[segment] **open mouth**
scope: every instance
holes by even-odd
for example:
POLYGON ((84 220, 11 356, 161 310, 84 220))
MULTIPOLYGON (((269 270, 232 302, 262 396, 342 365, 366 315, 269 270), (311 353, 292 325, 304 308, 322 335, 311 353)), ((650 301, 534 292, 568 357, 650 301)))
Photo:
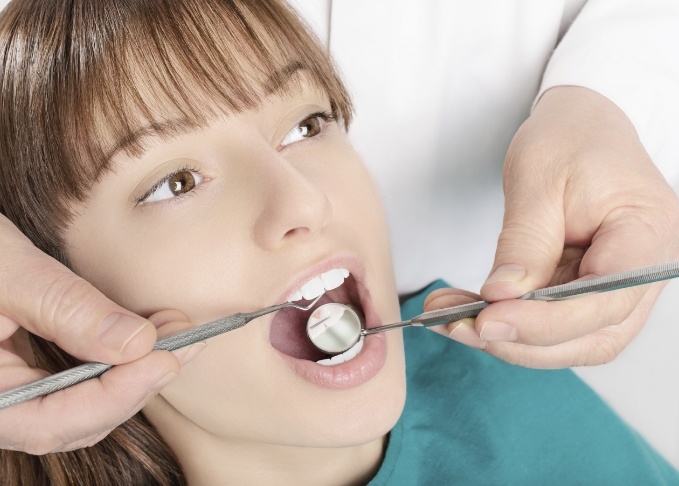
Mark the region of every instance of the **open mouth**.
POLYGON ((334 355, 328 354, 315 347, 307 336, 306 327, 307 322, 312 313, 319 307, 328 303, 337 303, 351 305, 361 316, 362 306, 356 280, 346 269, 336 268, 322 274, 308 281, 287 300, 303 300, 310 301, 321 295, 317 303, 307 311, 290 308, 277 312, 272 321, 270 335, 271 345, 282 353, 297 359, 312 361, 322 365, 332 365, 348 361, 357 355, 361 350, 363 343, 363 338, 350 349, 342 353, 334 355))

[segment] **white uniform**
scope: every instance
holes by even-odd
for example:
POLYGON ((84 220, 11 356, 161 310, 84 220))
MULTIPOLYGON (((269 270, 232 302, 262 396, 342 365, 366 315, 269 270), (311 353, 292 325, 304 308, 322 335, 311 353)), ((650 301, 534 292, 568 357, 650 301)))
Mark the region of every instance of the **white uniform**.
MULTIPOLYGON (((583 85, 604 95, 621 107, 633 122, 647 150, 670 183, 679 188, 679 6, 678 0, 290 0, 329 47, 356 102, 356 118, 349 133, 382 190, 389 217, 399 289, 403 292, 417 290, 438 277, 456 286, 477 292, 490 269, 503 214, 501 171, 504 155, 511 138, 540 94, 553 85, 583 85)), ((663 293, 645 329, 613 364, 577 371, 673 463, 679 466, 679 363, 673 348, 679 337, 679 283, 674 282, 663 293)))

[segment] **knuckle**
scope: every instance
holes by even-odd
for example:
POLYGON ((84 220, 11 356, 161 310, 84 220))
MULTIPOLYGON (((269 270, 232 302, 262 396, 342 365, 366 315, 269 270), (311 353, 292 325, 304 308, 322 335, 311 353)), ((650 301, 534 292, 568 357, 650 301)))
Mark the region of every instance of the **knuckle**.
POLYGON ((110 432, 108 429, 107 431, 100 433, 96 433, 91 436, 81 439, 65 445, 60 449, 60 452, 66 452, 75 450, 83 448, 87 448, 93 446, 102 440, 107 437, 110 432))
POLYGON ((599 304, 595 308, 597 322, 600 323, 601 332, 605 332, 604 330, 605 326, 616 325, 621 323, 630 316, 639 303, 647 289, 633 288, 608 294, 599 300, 599 304))
POLYGON ((662 232, 660 236, 661 241, 665 241, 669 242, 668 248, 671 256, 670 258, 673 258, 679 255, 679 202, 676 197, 671 202, 675 204, 667 204, 664 211, 658 211, 664 220, 659 224, 654 225, 656 231, 662 232))
POLYGON ((542 342, 543 345, 552 345, 559 344, 562 340, 562 339, 555 329, 555 326, 550 323, 543 322, 540 329, 542 342))
POLYGON ((542 363, 534 355, 534 348, 531 346, 523 344, 511 343, 489 343, 486 352, 503 361, 512 365, 528 368, 542 367, 542 363))
POLYGON ((599 365, 609 363, 619 356, 626 344, 616 335, 606 330, 601 330, 595 333, 585 342, 581 356, 578 360, 578 365, 599 365))
POLYGON ((528 345, 541 346, 549 346, 561 343, 567 338, 563 335, 571 326, 567 325, 568 317, 563 315, 563 311, 560 311, 558 306, 542 301, 534 301, 530 302, 522 302, 531 314, 525 314, 519 319, 521 323, 518 328, 520 342, 528 345))
POLYGON ((92 313, 93 308, 102 301, 102 296, 87 282, 74 275, 64 275, 56 279, 44 293, 40 302, 40 315, 49 333, 57 343, 63 341, 64 337, 72 334, 92 313))
POLYGON ((647 242, 659 252, 662 258, 674 257, 679 255, 679 200, 673 192, 668 197, 663 194, 649 194, 645 192, 640 194, 628 195, 622 203, 613 197, 613 208, 608 214, 608 220, 615 222, 614 230, 622 237, 634 241, 641 239, 647 242))
POLYGON ((43 455, 59 451, 61 445, 54 435, 44 432, 38 432, 36 435, 25 437, 20 446, 15 449, 33 455, 43 455))
POLYGON ((543 260, 552 259, 555 236, 550 233, 548 228, 533 223, 533 218, 524 218, 522 219, 514 219, 505 221, 504 226, 498 240, 497 258, 506 261, 512 261, 516 254, 525 255, 531 255, 532 259, 543 260))
POLYGON ((38 445, 27 451, 29 453, 33 455, 44 455, 61 451, 60 446, 55 443, 44 443, 39 445, 38 445))

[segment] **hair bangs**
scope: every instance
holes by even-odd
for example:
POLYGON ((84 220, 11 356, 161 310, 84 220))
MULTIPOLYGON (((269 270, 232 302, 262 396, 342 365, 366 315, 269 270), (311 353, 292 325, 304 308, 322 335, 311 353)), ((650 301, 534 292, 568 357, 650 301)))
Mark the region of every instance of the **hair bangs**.
POLYGON ((89 97, 94 103, 87 119, 87 135, 77 152, 86 153, 98 172, 106 168, 111 155, 122 149, 133 155, 139 155, 144 149, 140 135, 147 131, 172 135, 172 128, 199 127, 215 116, 256 108, 263 103, 265 97, 277 92, 294 92, 302 89, 296 74, 299 70, 317 88, 329 97, 333 110, 346 125, 351 119, 350 99, 326 55, 292 12, 280 4, 257 1, 243 2, 188 0, 179 3, 159 1, 162 12, 159 17, 157 9, 140 9, 134 16, 123 39, 115 46, 113 55, 105 56, 94 70, 89 97), (106 79, 117 79, 118 83, 109 83, 106 79))
POLYGON ((269 94, 293 92, 302 88, 294 73, 303 70, 306 79, 327 96, 336 115, 347 127, 352 113, 351 101, 327 54, 295 13, 280 0, 70 0, 49 3, 42 0, 15 0, 5 9, 0 29, 3 63, 0 91, 3 129, 1 155, 11 162, 0 165, 0 175, 17 189, 10 195, 0 193, 0 203, 9 218, 43 250, 65 262, 60 233, 69 220, 68 202, 84 202, 91 187, 111 166, 111 159, 119 150, 135 156, 142 154, 145 132, 172 135, 172 130, 201 126, 215 116, 257 108, 269 94), (7 198, 16 196, 21 200, 10 202, 7 198))

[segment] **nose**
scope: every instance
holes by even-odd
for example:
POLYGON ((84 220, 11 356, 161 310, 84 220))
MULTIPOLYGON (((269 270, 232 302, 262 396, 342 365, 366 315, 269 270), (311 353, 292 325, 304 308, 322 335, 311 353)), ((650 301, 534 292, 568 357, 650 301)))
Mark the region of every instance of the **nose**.
POLYGON ((291 242, 302 241, 320 233, 330 220, 332 213, 332 205, 325 191, 315 183, 310 173, 318 173, 318 167, 308 173, 304 172, 285 160, 278 159, 275 164, 269 164, 264 178, 266 191, 265 202, 261 212, 255 220, 254 229, 255 241, 262 248, 266 250, 274 250, 291 242))

